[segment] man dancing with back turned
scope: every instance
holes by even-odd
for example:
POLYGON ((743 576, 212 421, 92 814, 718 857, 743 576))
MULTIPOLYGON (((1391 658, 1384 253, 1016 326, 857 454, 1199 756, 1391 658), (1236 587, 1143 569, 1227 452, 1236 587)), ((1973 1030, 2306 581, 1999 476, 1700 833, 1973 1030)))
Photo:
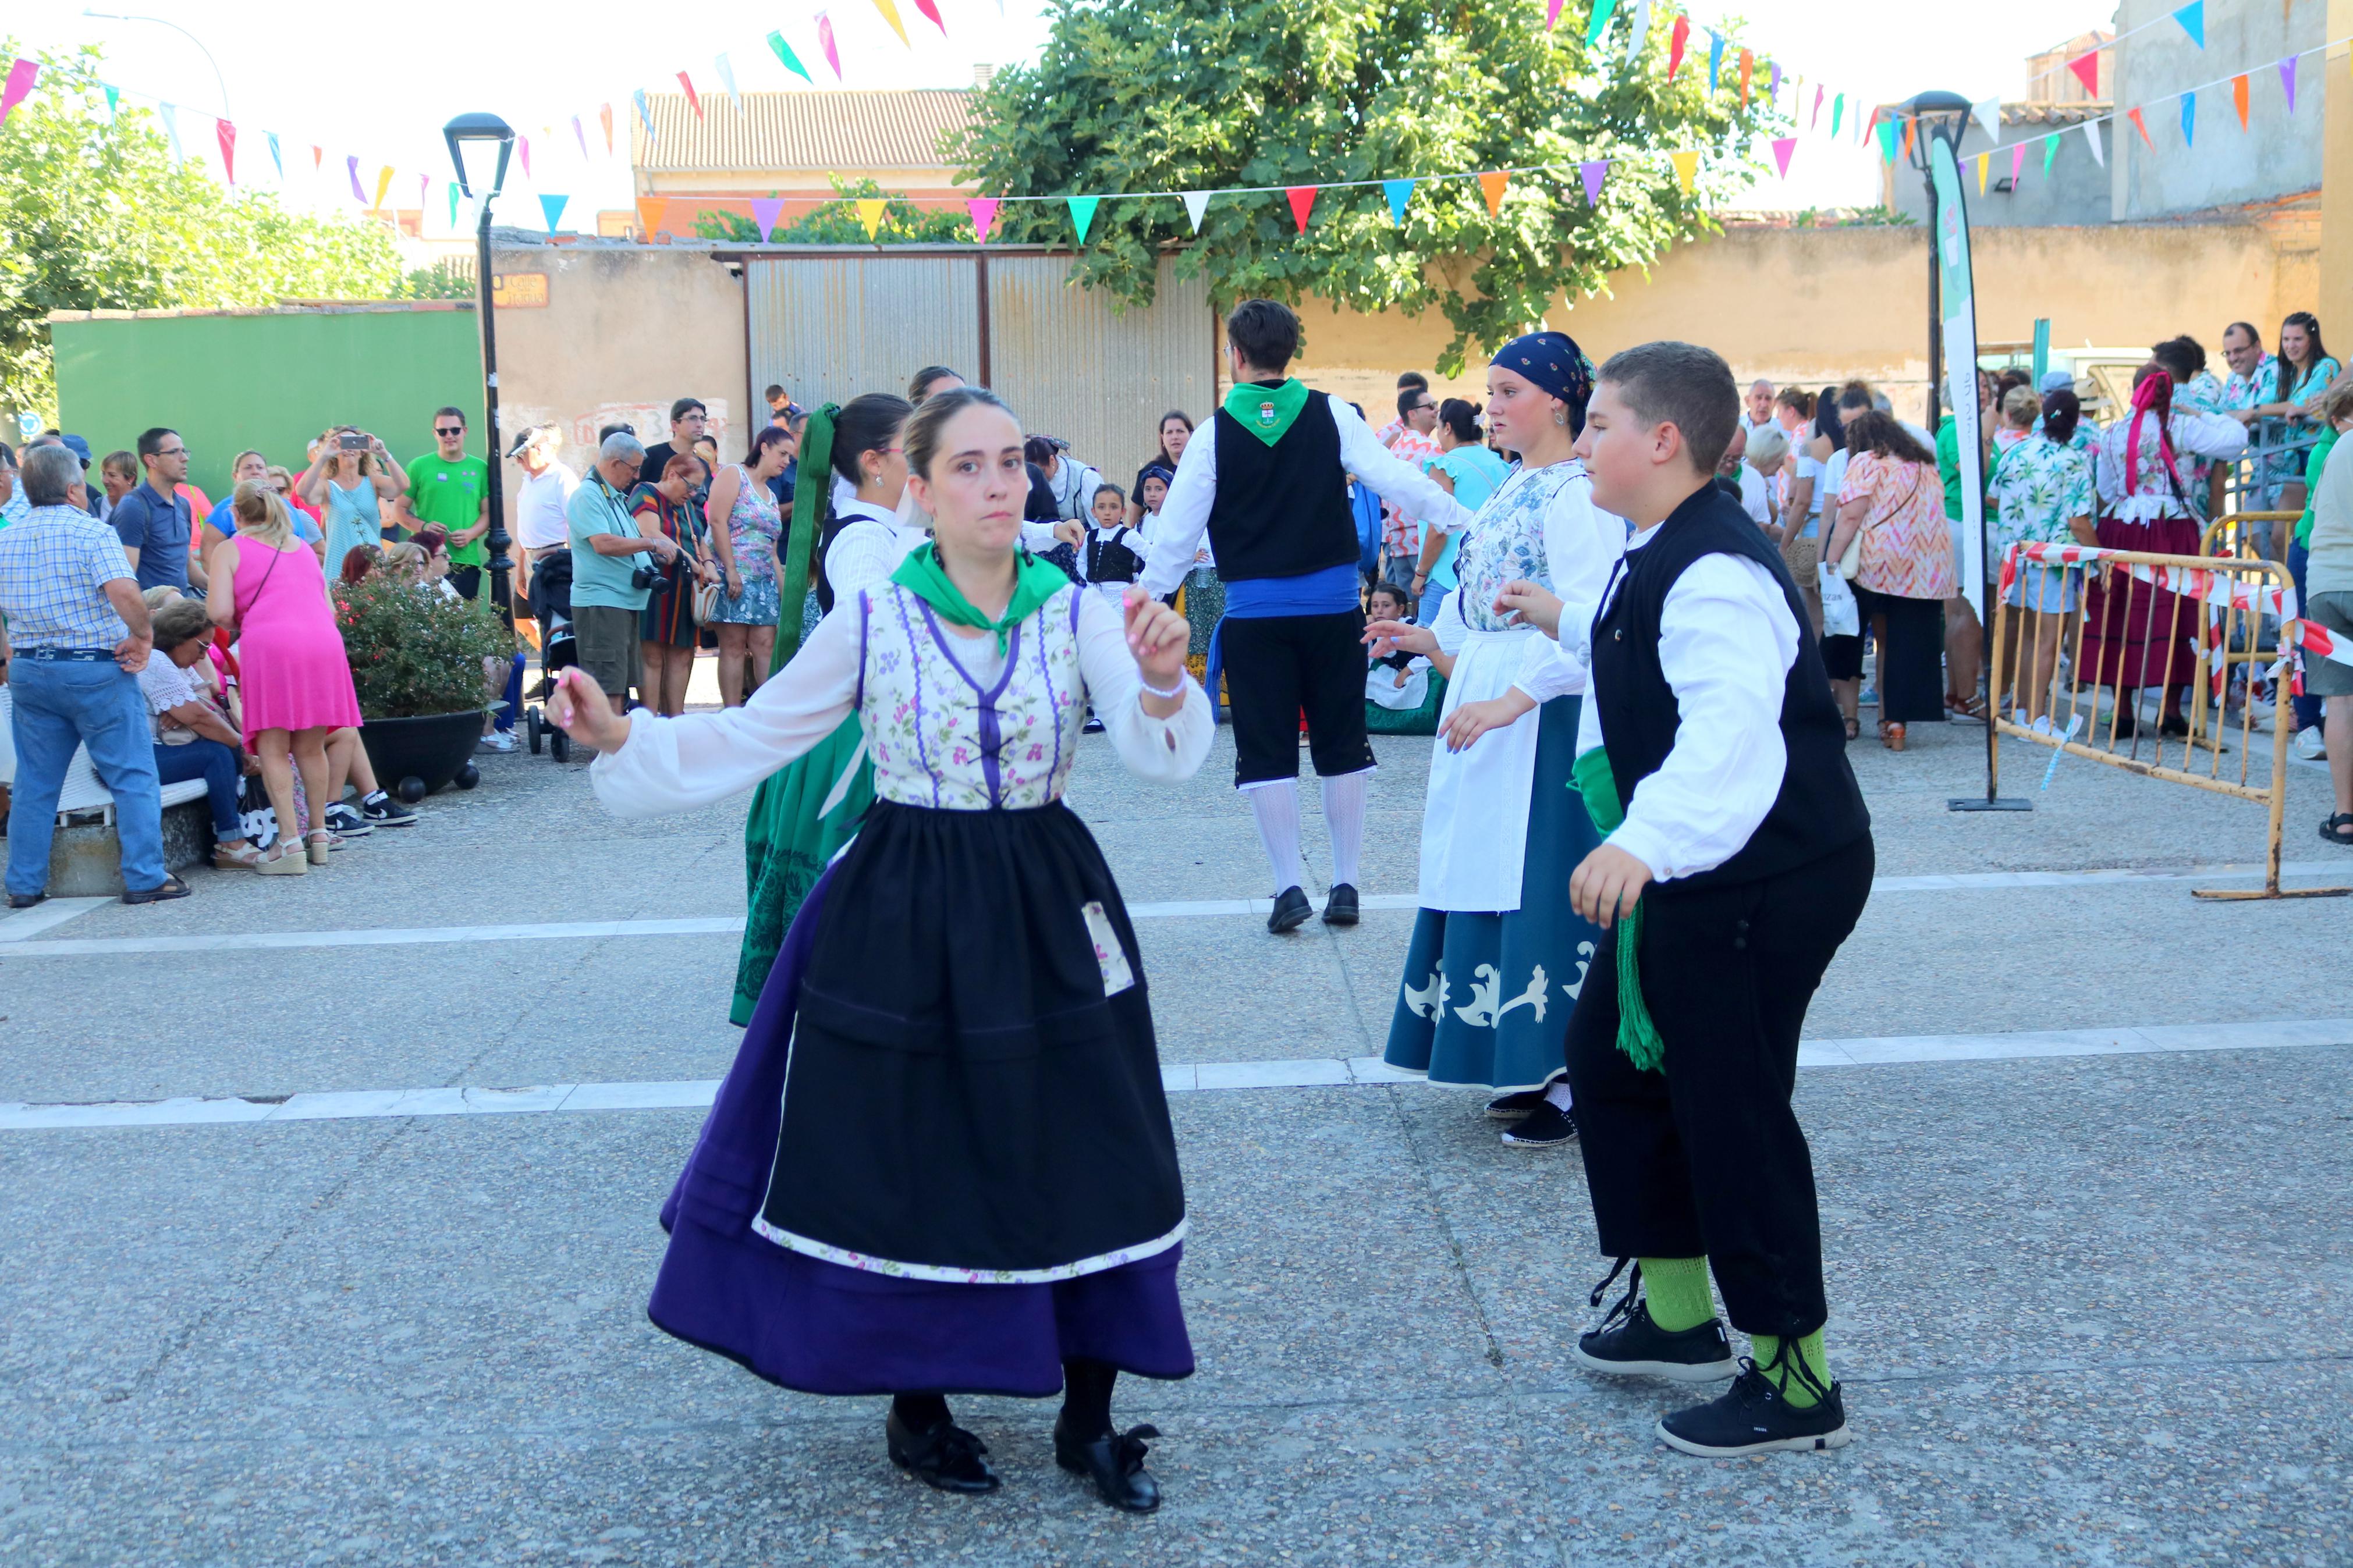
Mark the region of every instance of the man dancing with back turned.
POLYGON ((1223 404, 1187 444, 1153 532, 1144 586, 1155 598, 1173 594, 1192 566, 1205 528, 1227 595, 1226 612, 1211 645, 1208 685, 1214 697, 1219 668, 1226 669, 1237 752, 1237 786, 1247 794, 1273 875, 1275 899, 1268 930, 1288 932, 1312 912, 1301 883, 1297 725, 1304 712, 1335 860, 1324 920, 1334 926, 1356 923, 1359 903, 1356 881, 1373 755, 1366 736, 1358 542, 1346 489, 1350 474, 1431 526, 1461 528, 1471 515, 1428 477, 1387 452, 1348 403, 1311 390, 1285 372, 1299 345, 1298 318, 1280 302, 1245 300, 1226 319, 1227 353, 1234 384, 1223 404))

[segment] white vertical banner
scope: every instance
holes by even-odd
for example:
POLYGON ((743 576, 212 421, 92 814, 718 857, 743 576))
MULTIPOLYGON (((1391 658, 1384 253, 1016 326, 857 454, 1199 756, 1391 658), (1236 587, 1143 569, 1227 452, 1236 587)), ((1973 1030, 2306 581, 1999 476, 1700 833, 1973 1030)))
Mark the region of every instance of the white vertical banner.
POLYGON ((1966 203, 1952 139, 1923 129, 1929 137, 1930 176, 1937 195, 1936 234, 1945 399, 1956 420, 1962 507, 1962 559, 1959 563, 1959 589, 1973 605, 1982 605, 1986 566, 1983 465, 1978 383, 1978 347, 1966 203))

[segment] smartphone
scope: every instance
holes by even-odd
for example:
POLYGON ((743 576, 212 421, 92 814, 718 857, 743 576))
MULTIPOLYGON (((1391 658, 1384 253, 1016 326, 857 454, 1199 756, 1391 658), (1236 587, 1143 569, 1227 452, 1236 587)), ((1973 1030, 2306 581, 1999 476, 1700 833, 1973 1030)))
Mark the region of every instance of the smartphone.
POLYGON ((364 434, 346 431, 341 435, 339 440, 340 449, 347 451, 362 451, 367 449, 370 444, 369 437, 364 434))

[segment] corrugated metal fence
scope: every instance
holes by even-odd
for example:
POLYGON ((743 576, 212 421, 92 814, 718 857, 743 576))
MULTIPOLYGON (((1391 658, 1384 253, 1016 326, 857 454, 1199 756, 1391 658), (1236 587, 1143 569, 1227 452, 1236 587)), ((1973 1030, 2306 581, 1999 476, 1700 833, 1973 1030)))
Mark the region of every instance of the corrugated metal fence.
POLYGON ((744 254, 750 390, 782 382, 806 405, 877 390, 902 394, 913 373, 926 364, 944 363, 1004 395, 1028 430, 1063 437, 1076 455, 1124 487, 1155 451, 1158 417, 1179 407, 1198 419, 1208 414, 1216 389, 1214 322, 1203 280, 1178 281, 1172 258, 1163 258, 1154 303, 1119 310, 1111 296, 1071 284, 1071 255, 1009 248, 941 250, 744 254))

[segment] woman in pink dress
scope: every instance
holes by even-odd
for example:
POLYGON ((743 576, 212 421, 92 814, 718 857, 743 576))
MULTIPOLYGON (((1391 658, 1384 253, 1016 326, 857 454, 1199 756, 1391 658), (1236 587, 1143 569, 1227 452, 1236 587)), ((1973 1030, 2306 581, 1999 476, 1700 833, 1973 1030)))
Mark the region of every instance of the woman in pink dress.
POLYGON ((207 610, 215 623, 237 627, 243 729, 248 750, 257 756, 280 828, 278 844, 254 868, 262 875, 301 875, 310 864, 325 864, 332 836, 319 821, 305 838, 294 802, 293 769, 300 767, 305 798, 316 806, 328 801, 329 764, 324 742, 331 731, 362 723, 347 658, 320 560, 295 534, 285 504, 264 479, 240 482, 234 496, 237 533, 216 547, 210 558, 207 610))

